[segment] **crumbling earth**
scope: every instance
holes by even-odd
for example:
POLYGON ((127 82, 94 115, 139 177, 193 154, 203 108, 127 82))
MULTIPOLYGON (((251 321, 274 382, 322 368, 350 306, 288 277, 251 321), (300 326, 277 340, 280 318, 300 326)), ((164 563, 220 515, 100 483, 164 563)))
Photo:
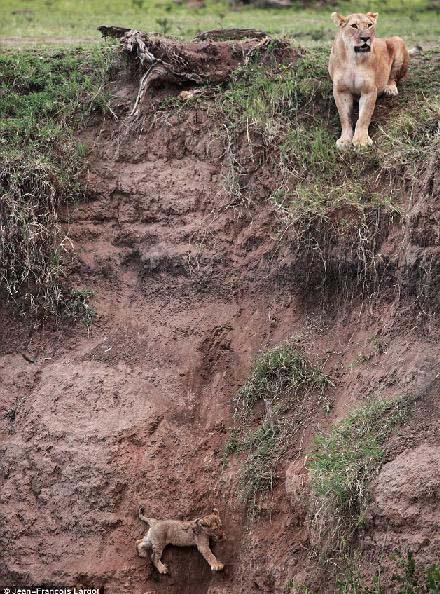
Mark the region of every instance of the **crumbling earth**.
MULTIPOLYGON (((313 434, 370 397, 422 392, 438 371, 438 345, 433 324, 420 331, 412 319, 403 317, 395 300, 368 309, 361 300, 320 304, 309 300, 290 272, 288 250, 279 249, 279 220, 268 201, 238 202, 224 188, 229 169, 224 132, 202 108, 141 114, 134 133, 112 120, 95 123, 83 133, 91 152, 87 182, 91 200, 61 214, 77 255, 68 277, 73 286, 92 288, 98 317, 92 328, 33 324, 17 317, 3 303, 0 328, 0 395, 1 547, 0 583, 66 583, 104 585, 109 594, 159 593, 176 594, 282 593, 288 579, 315 579, 316 592, 329 592, 307 552, 308 537, 298 493, 305 484, 303 460, 313 434), (322 363, 335 385, 328 394, 334 404, 331 414, 309 409, 294 447, 278 470, 281 478, 289 468, 287 484, 280 479, 256 522, 249 523, 243 503, 236 498, 236 464, 224 469, 221 456, 232 414, 231 399, 245 378, 258 351, 287 339, 294 339, 315 363, 322 363), (170 576, 158 576, 148 560, 137 557, 135 542, 145 531, 136 515, 141 502, 150 516, 188 519, 218 506, 225 526, 226 539, 213 548, 226 570, 214 574, 196 550, 168 548, 163 556, 171 569, 170 576)), ((371 540, 391 529, 391 547, 417 543, 418 552, 432 559, 435 542, 430 539, 438 523, 434 503, 439 494, 433 468, 438 462, 438 441, 432 430, 438 414, 438 399, 433 391, 429 418, 421 414, 427 403, 416 404, 415 420, 398 436, 375 486, 371 540)), ((138 86, 126 82, 114 91, 120 110, 130 111, 138 86)), ((407 238, 409 253, 432 248, 407 238)), ((389 253, 400 242, 394 237, 388 243, 389 253)))

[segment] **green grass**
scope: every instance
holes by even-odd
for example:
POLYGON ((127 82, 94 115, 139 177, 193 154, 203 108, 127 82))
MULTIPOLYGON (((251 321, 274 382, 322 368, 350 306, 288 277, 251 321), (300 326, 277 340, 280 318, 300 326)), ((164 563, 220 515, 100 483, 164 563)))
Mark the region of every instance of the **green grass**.
POLYGON ((311 364, 304 355, 288 342, 261 354, 254 363, 248 380, 238 392, 234 401, 235 405, 234 426, 224 447, 223 461, 226 466, 231 455, 240 455, 241 462, 238 482, 239 498, 246 502, 250 516, 255 516, 258 510, 259 497, 272 490, 278 478, 277 471, 277 464, 287 449, 295 432, 295 414, 300 412, 309 392, 318 395, 318 400, 324 402, 324 391, 331 383, 321 370, 311 364))
POLYGON ((295 393, 299 390, 308 388, 323 391, 329 384, 328 378, 317 368, 311 365, 304 355, 290 344, 286 343, 275 347, 260 355, 255 361, 249 378, 239 391, 236 400, 238 409, 245 411, 251 411, 257 402, 266 399, 275 404, 289 393, 295 393))
POLYGON ((97 314, 96 310, 90 305, 89 301, 93 297, 94 293, 92 290, 86 289, 75 289, 70 291, 70 294, 67 296, 62 313, 68 318, 72 318, 74 320, 80 320, 86 327, 90 327, 94 322, 96 320, 97 314))
MULTIPOLYGON (((187 38, 194 36, 198 31, 224 27, 252 27, 262 29, 274 35, 290 37, 305 46, 328 45, 336 32, 329 15, 335 6, 305 9, 297 6, 286 10, 258 9, 247 7, 233 10, 227 1, 207 0, 205 9, 189 9, 170 0, 78 0, 2 0, 0 8, 0 36, 4 43, 23 44, 37 44, 96 43, 100 36, 96 30, 99 25, 112 24, 149 31, 156 31, 187 38)), ((379 7, 379 31, 381 35, 400 35, 405 37, 409 43, 424 42, 436 42, 440 34, 440 24, 427 9, 433 2, 422 0, 389 0, 385 2, 362 0, 355 5, 357 10, 372 10, 379 7)), ((335 7, 343 12, 350 12, 355 7, 347 2, 340 2, 335 7)))
POLYGON ((86 153, 85 148, 78 140, 76 134, 87 118, 96 113, 101 115, 107 106, 106 83, 108 70, 114 59, 114 50, 101 48, 81 51, 32 51, 0 54, 0 158, 2 165, 0 176, 0 272, 0 290, 24 311, 40 315, 55 314, 64 308, 70 297, 63 284, 64 265, 68 257, 70 245, 58 221, 58 210, 62 204, 80 199, 85 195, 81 182, 86 153))
POLYGON ((348 544, 363 521, 363 513, 367 504, 369 483, 376 476, 382 465, 385 453, 384 444, 394 428, 402 424, 407 417, 414 398, 401 397, 393 400, 382 400, 374 401, 352 412, 344 419, 338 423, 326 434, 318 434, 315 438, 313 449, 308 459, 311 489, 314 497, 315 513, 313 524, 319 543, 325 542, 327 548, 341 550, 348 544))
POLYGON ((294 67, 289 64, 279 64, 274 67, 259 64, 258 55, 253 62, 236 70, 230 86, 220 98, 222 111, 229 116, 232 125, 238 126, 244 123, 262 130, 270 139, 277 138, 287 122, 295 121, 301 113, 305 122, 313 121, 314 117, 329 110, 332 106, 331 82, 326 72, 328 57, 318 50, 310 50, 297 61, 294 67))

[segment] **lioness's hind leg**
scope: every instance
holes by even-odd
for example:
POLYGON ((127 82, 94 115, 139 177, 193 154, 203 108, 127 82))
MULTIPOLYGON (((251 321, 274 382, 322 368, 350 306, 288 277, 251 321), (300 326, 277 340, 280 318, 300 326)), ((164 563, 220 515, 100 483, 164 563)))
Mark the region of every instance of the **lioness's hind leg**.
POLYGON ((401 39, 394 38, 394 56, 388 82, 384 89, 384 94, 394 96, 398 94, 397 83, 400 80, 406 75, 408 69, 409 55, 405 45, 401 39))

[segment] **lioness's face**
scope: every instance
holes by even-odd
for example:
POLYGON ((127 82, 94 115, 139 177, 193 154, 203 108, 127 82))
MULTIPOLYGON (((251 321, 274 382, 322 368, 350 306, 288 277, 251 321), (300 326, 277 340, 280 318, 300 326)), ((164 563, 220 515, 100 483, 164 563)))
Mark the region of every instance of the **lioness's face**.
POLYGON ((216 540, 222 540, 224 536, 221 519, 220 519, 218 511, 214 510, 211 514, 205 516, 199 520, 200 524, 203 528, 206 534, 212 538, 216 540))
POLYGON ((375 29, 378 13, 369 12, 366 14, 355 13, 345 17, 336 13, 331 14, 334 22, 338 24, 344 41, 348 48, 356 53, 366 53, 370 52, 375 33, 375 29))

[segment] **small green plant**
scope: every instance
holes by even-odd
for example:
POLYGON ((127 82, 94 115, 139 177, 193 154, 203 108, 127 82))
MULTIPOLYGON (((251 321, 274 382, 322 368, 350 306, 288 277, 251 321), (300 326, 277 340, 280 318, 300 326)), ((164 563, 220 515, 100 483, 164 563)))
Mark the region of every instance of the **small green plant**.
POLYGON ((93 291, 86 289, 80 289, 76 290, 72 290, 65 301, 63 314, 67 317, 76 320, 80 320, 85 326, 90 327, 97 317, 96 310, 90 305, 89 300, 94 295, 93 291))
POLYGON ((223 447, 222 460, 222 464, 223 468, 227 468, 230 456, 238 452, 240 448, 240 443, 239 438, 237 434, 237 431, 233 429, 229 434, 228 438, 223 447))
POLYGON ((366 584, 357 567, 350 564, 350 567, 345 571, 345 575, 336 580, 336 594, 386 594, 381 585, 381 577, 379 573, 374 576, 370 584, 366 584))
POLYGON ((374 354, 370 353, 359 352, 356 356, 352 365, 363 365, 369 362, 374 354))
POLYGON ((291 578, 286 582, 286 583, 284 587, 284 592, 287 594, 312 594, 311 590, 308 587, 303 584, 298 583, 297 581, 291 578))
POLYGON ((426 569, 425 576, 425 587, 428 592, 434 594, 440 594, 440 564, 433 564, 426 569))
POLYGON ((241 467, 239 479, 240 496, 245 501, 251 502, 253 510, 255 508, 257 494, 272 490, 276 478, 275 469, 275 461, 278 460, 284 449, 280 440, 281 434, 281 426, 264 422, 245 436, 239 450, 247 452, 245 463, 241 467))
POLYGON ((409 397, 402 397, 392 400, 382 400, 374 401, 356 410, 334 426, 328 434, 318 434, 315 439, 314 448, 308 459, 308 466, 315 507, 313 525, 318 542, 325 542, 329 548, 344 550, 363 520, 363 514, 368 498, 368 487, 370 482, 380 469, 384 456, 384 443, 394 427, 403 423, 408 415, 413 398, 409 397))

